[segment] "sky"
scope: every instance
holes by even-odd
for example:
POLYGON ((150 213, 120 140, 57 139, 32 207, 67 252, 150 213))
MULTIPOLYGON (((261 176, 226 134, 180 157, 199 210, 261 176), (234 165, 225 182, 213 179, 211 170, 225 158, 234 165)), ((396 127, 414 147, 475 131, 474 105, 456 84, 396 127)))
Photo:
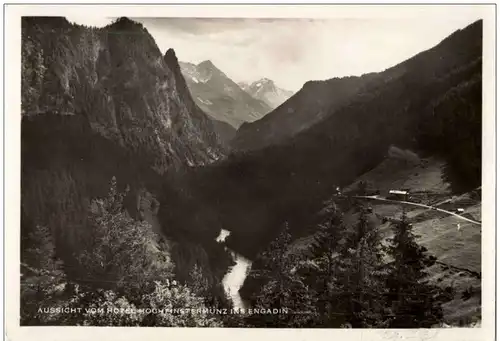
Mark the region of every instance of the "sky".
MULTIPOLYGON (((382 71, 434 46, 456 30, 463 28, 481 18, 472 16, 456 16, 450 15, 445 17, 383 18, 283 19, 221 18, 130 18, 142 23, 153 37, 163 54, 170 48, 174 49, 179 60, 184 62, 199 63, 205 60, 210 60, 222 71, 235 82, 252 82, 262 78, 272 79, 279 87, 297 92, 306 81, 348 76, 358 76, 366 73, 382 71)), ((74 16, 67 19, 73 22, 94 26, 104 26, 114 19, 108 18, 74 16)))

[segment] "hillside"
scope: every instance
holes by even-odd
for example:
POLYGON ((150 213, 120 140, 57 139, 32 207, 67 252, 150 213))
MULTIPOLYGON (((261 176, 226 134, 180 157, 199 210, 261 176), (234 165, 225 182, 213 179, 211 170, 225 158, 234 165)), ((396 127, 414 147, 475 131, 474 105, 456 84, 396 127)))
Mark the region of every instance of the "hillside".
POLYGON ((293 91, 286 90, 279 87, 271 80, 267 78, 263 78, 249 84, 242 82, 238 83, 239 86, 253 97, 262 101, 266 103, 270 108, 274 109, 280 105, 293 95, 293 91))
POLYGON ((272 110, 265 102, 254 98, 242 89, 210 61, 206 60, 197 65, 190 63, 181 62, 180 65, 190 91, 196 103, 211 117, 216 120, 228 123, 237 130, 243 122, 251 122, 261 118, 272 110))
MULTIPOLYGON (((427 268, 429 281, 445 290, 454 289, 451 299, 443 305, 445 324, 453 326, 468 326, 481 319, 481 227, 461 220, 454 216, 428 209, 424 209, 414 206, 359 199, 355 201, 368 210, 367 223, 381 232, 381 238, 387 246, 387 240, 393 236, 390 223, 400 220, 404 208, 416 235, 418 243, 428 249, 427 254, 437 258, 436 263, 427 268)), ((480 220, 481 201, 475 190, 455 197, 451 192, 449 186, 440 175, 444 162, 434 158, 425 158, 415 159, 416 154, 412 153, 412 159, 405 156, 401 149, 397 154, 394 145, 389 151, 386 158, 376 167, 360 176, 351 184, 341 189, 344 195, 348 193, 354 194, 360 181, 367 183, 369 191, 378 190, 382 195, 394 188, 404 188, 413 193, 410 201, 427 203, 453 212, 458 208, 465 208, 463 216, 470 215, 480 220)), ((310 260, 313 256, 311 250, 322 232, 312 229, 308 234, 294 239, 287 252, 288 255, 308 259, 308 264, 314 268, 318 265, 310 260)), ((348 199, 344 196, 332 195, 323 205, 323 209, 317 213, 317 217, 328 217, 327 208, 333 204, 339 207, 348 206, 348 199)), ((248 300, 263 284, 250 275, 244 283, 241 293, 248 300)), ((343 221, 352 231, 358 222, 359 214, 351 210, 344 211, 343 221)), ((258 273, 262 266, 258 259, 252 266, 253 273, 258 273)), ((411 153, 407 150, 406 156, 411 153)))
MULTIPOLYGON (((441 157, 445 164, 442 174, 455 192, 477 187, 480 182, 481 138, 481 120, 482 22, 478 22, 456 32, 434 47, 378 75, 365 76, 373 80, 369 90, 350 97, 348 105, 325 105, 325 112, 330 114, 317 124, 278 145, 269 146, 263 149, 234 154, 215 165, 194 169, 183 178, 189 193, 208 210, 217 213, 217 225, 233 232, 228 239, 229 246, 250 258, 273 236, 284 221, 289 221, 291 230, 300 235, 312 224, 315 214, 336 186, 347 186, 357 177, 380 164, 391 145, 414 150, 420 154, 441 157)), ((279 113, 286 115, 282 110, 300 100, 302 90, 259 122, 266 122, 279 113)), ((328 93, 328 88, 320 85, 341 82, 335 80, 306 85, 303 90, 314 85, 328 93)), ((352 84, 358 84, 361 79, 351 79, 352 84)), ((238 132, 243 132, 248 124, 244 124, 238 132)))
POLYGON ((296 93, 263 118, 251 123, 243 124, 237 132, 236 136, 231 145, 235 151, 246 151, 260 149, 271 145, 278 144, 309 128, 326 117, 336 108, 348 102, 351 97, 362 91, 363 86, 372 79, 372 74, 361 77, 353 77, 337 78, 324 81, 309 81, 296 93))
MULTIPOLYGON (((284 103, 263 118, 253 123, 244 124, 238 131, 232 145, 234 151, 248 151, 260 149, 277 144, 288 144, 297 143, 288 140, 319 122, 336 122, 336 127, 342 124, 338 117, 345 115, 342 113, 357 111, 363 103, 368 103, 377 97, 386 99, 394 104, 380 102, 371 113, 382 121, 386 121, 379 116, 384 114, 389 121, 399 122, 400 118, 392 119, 389 115, 396 115, 396 112, 414 112, 414 106, 422 106, 435 91, 443 96, 456 96, 456 92, 471 91, 478 79, 471 76, 479 72, 481 63, 479 51, 481 39, 477 37, 481 30, 481 23, 477 22, 465 30, 456 32, 438 45, 380 73, 372 73, 357 77, 334 78, 324 81, 310 81, 305 83, 301 90, 284 103), (403 99, 408 93, 422 87, 426 83, 433 85, 411 96, 412 102, 403 99), (461 85, 459 79, 467 79, 461 85), (444 89, 448 89, 451 93, 443 93, 444 89), (456 85, 448 88, 451 83, 456 85), (458 48, 463 43, 463 49, 458 48)), ((436 127, 434 121, 421 119, 419 124, 426 124, 425 131, 442 130, 441 126, 436 127)), ((440 99, 437 95, 433 100, 436 106, 440 99)))
MULTIPOLYGON (((452 325, 466 325, 481 315, 481 227, 448 214, 404 204, 407 215, 414 227, 418 242, 427 248, 429 253, 437 258, 438 263, 429 269, 431 282, 436 283, 444 289, 452 284, 455 289, 454 299, 444 305, 445 317, 445 322, 452 325), (465 298, 461 297, 466 290, 470 290, 471 296, 465 298)), ((474 219, 480 221, 481 203, 480 197, 473 191, 457 196, 452 193, 449 186, 442 178, 440 169, 444 166, 444 162, 434 159, 423 159, 421 164, 402 164, 401 161, 389 158, 374 169, 364 174, 347 188, 354 188, 357 181, 365 181, 370 182, 371 186, 384 192, 391 188, 406 188, 413 194, 411 201, 421 202, 454 212, 460 207, 465 211, 459 215, 470 216, 474 219)), ((393 235, 390 231, 390 221, 401 217, 403 206, 370 200, 364 203, 373 209, 373 214, 379 219, 380 229, 383 233, 383 238, 389 238, 393 235)))
POLYGON ((230 143, 236 134, 236 129, 228 123, 223 121, 215 120, 217 119, 212 119, 212 123, 214 127, 214 131, 215 131, 218 137, 219 143, 227 150, 231 149, 230 148, 230 143))

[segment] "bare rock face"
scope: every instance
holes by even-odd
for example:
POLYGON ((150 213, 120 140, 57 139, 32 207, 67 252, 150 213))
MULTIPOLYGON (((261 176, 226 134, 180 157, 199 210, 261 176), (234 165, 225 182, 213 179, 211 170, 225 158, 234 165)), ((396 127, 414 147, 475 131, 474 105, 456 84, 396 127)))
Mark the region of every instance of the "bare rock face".
POLYGON ((223 155, 211 122, 201 110, 194 104, 178 71, 179 67, 175 56, 164 59, 153 38, 142 25, 123 17, 112 24, 100 29, 69 24, 64 18, 28 18, 23 19, 23 51, 22 111, 25 116, 50 113, 85 116, 93 131, 131 150, 147 154, 152 158, 155 171, 162 173, 172 166, 206 164, 219 158, 223 155))

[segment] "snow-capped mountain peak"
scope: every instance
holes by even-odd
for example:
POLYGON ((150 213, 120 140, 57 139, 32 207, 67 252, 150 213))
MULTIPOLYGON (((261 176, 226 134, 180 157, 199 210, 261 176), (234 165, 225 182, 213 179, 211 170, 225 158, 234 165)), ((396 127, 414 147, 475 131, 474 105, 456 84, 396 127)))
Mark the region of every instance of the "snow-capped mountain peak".
POLYGON ((238 84, 252 96, 267 103, 267 104, 273 108, 275 108, 280 105, 290 97, 293 95, 293 92, 279 88, 271 79, 267 78, 262 78, 250 84, 242 82, 238 84))
POLYGON ((198 105, 209 115, 215 119, 228 123, 237 129, 243 122, 251 122, 261 118, 272 110, 265 102, 255 98, 245 91, 209 60, 205 60, 196 65, 191 63, 181 63, 181 69, 193 96, 198 105))

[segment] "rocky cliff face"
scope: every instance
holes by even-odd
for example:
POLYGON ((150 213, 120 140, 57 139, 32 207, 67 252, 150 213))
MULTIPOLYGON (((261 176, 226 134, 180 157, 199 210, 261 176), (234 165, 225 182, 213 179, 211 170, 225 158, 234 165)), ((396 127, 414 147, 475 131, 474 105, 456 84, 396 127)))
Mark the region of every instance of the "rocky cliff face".
POLYGON ((121 190, 129 184, 131 191, 124 204, 133 216, 135 206, 135 194, 138 189, 146 187, 154 196, 158 196, 162 181, 171 171, 210 163, 224 156, 211 120, 193 102, 180 71, 175 55, 171 49, 163 56, 152 37, 143 26, 124 17, 101 29, 73 25, 63 18, 24 17, 22 21, 22 184, 23 234, 34 224, 48 225, 55 236, 59 254, 68 263, 86 231, 88 206, 90 199, 106 195, 110 179, 115 176, 121 190))
POLYGON ((172 166, 205 164, 214 161, 222 155, 212 123, 192 101, 179 71, 179 67, 173 52, 168 52, 165 60, 153 39, 142 25, 123 18, 104 28, 98 29, 72 25, 62 18, 24 18, 23 23, 23 91, 22 111, 25 116, 50 113, 85 116, 94 131, 126 148, 147 153, 154 161, 153 168, 161 174, 172 166))
POLYGON ((188 87, 188 85, 182 73, 182 69, 173 49, 169 49, 166 53, 164 59, 167 65, 173 71, 178 92, 183 94, 183 101, 187 106, 192 117, 201 128, 201 132, 214 131, 219 144, 222 148, 227 149, 229 142, 234 136, 236 130, 226 123, 215 119, 207 115, 201 110, 196 102, 193 98, 188 87), (209 120, 206 119, 208 116, 209 120))

